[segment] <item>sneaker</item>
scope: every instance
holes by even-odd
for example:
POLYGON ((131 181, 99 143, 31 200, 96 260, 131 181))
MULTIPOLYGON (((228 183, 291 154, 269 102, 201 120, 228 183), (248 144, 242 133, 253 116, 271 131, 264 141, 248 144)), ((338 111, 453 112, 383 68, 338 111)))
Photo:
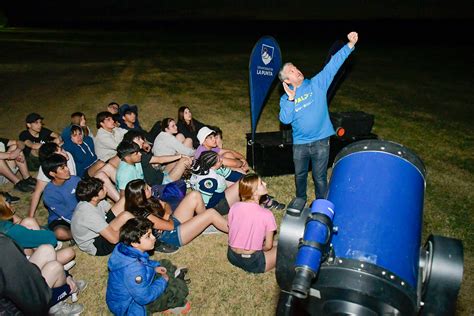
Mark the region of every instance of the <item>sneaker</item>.
POLYGON ((21 180, 13 186, 15 190, 27 193, 30 193, 34 191, 34 188, 33 188, 24 181, 26 180, 21 180))
POLYGON ((71 261, 67 263, 63 266, 65 271, 69 271, 72 267, 74 267, 76 263, 75 260, 71 260, 71 261))
POLYGON ((186 274, 188 273, 188 268, 184 267, 179 267, 181 268, 177 268, 174 274, 175 278, 180 279, 186 282, 186 284, 188 284, 192 281, 188 278, 186 278, 186 274))
POLYGON ((265 208, 269 209, 282 210, 286 207, 286 205, 275 200, 273 196, 268 195, 266 199, 266 200, 263 201, 261 205, 265 208))
POLYGON ((49 315, 55 315, 60 316, 64 315, 72 316, 79 315, 83 312, 84 308, 85 307, 81 304, 75 303, 71 304, 64 302, 66 301, 62 301, 52 306, 49 310, 49 315))
POLYGON ((6 202, 10 203, 8 204, 13 204, 18 202, 20 199, 20 198, 9 194, 8 192, 0 192, 4 197, 6 202))
POLYGON ((221 231, 217 229, 214 225, 211 225, 207 227, 202 233, 204 235, 211 234, 215 234, 222 233, 221 231))
POLYGON ((175 246, 171 245, 161 242, 157 241, 155 245, 155 251, 162 253, 169 254, 173 254, 179 251, 180 248, 175 246))
POLYGON ((61 249, 62 249, 63 245, 63 242, 58 240, 57 242, 57 246, 55 247, 55 251, 57 251, 61 249))
POLYGON ((78 289, 77 293, 83 292, 87 287, 88 286, 88 282, 84 280, 74 280, 74 282, 75 282, 78 289))
POLYGON ((163 314, 167 315, 171 314, 175 314, 179 315, 179 314, 183 315, 189 313, 191 309, 191 303, 188 301, 184 306, 168 309, 162 312, 163 314))
POLYGON ((24 182, 33 187, 34 188, 36 186, 37 180, 30 176, 30 177, 24 180, 24 182))

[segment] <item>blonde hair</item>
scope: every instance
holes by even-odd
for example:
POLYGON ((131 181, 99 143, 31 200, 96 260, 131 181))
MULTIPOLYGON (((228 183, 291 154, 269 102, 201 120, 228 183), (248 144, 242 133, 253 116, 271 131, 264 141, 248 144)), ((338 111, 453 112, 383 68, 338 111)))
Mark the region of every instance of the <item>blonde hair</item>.
POLYGON ((3 193, 0 193, 0 220, 9 220, 13 217, 14 213, 13 209, 7 204, 5 197, 3 193))
POLYGON ((260 177, 256 174, 255 173, 251 173, 246 175, 239 181, 239 196, 242 201, 245 201, 252 200, 254 194, 257 190, 260 177))

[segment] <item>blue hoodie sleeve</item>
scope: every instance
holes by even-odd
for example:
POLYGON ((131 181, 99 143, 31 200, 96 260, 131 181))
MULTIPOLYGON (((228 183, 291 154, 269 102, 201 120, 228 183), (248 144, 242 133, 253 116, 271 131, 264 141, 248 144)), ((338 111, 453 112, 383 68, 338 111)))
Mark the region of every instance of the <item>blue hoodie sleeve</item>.
POLYGON ((323 70, 311 79, 311 84, 315 85, 324 91, 328 89, 334 77, 341 66, 349 55, 355 48, 351 48, 346 44, 335 54, 331 58, 330 60, 323 69, 323 70))
POLYGON ((294 116, 294 102, 288 101, 288 97, 285 93, 280 99, 280 107, 279 120, 284 124, 288 124, 292 123, 294 116))
POLYGON ((159 278, 155 280, 153 276, 149 276, 150 280, 147 279, 147 275, 146 267, 143 263, 136 262, 132 268, 131 266, 129 270, 125 276, 125 285, 128 291, 132 297, 134 301, 141 305, 145 305, 151 303, 163 294, 166 289, 167 285, 167 281, 163 278, 159 278), (137 276, 142 278, 140 282, 136 281, 137 276))

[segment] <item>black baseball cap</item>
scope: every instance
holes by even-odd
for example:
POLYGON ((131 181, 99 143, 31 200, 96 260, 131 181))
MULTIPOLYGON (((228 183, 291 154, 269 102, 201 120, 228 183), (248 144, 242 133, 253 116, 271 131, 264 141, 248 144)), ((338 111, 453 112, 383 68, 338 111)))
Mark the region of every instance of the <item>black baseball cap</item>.
POLYGON ((25 120, 27 124, 28 123, 32 123, 40 119, 44 119, 43 117, 36 113, 31 113, 27 115, 25 120))

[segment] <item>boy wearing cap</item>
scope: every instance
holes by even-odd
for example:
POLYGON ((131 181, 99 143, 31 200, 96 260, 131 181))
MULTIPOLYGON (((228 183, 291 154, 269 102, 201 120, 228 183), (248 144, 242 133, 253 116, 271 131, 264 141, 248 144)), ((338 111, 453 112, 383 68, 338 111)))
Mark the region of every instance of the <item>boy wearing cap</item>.
POLYGON ((119 111, 120 119, 119 117, 120 127, 127 130, 134 129, 143 130, 138 120, 138 110, 136 105, 123 104, 120 108, 119 111))
POLYGON ((198 159, 202 152, 211 150, 217 153, 223 160, 223 165, 232 169, 238 171, 242 173, 247 173, 249 169, 248 164, 243 155, 233 150, 223 149, 217 146, 216 132, 208 127, 206 126, 200 129, 197 135, 197 137, 201 145, 196 149, 194 157, 196 159, 198 159))
POLYGON ((38 156, 38 151, 41 146, 46 142, 51 141, 59 144, 63 143, 61 137, 56 133, 46 128, 43 128, 43 117, 36 113, 31 113, 27 115, 25 120, 27 129, 21 132, 18 138, 25 143, 24 154, 25 155, 28 168, 31 171, 38 171, 40 164, 38 156))

